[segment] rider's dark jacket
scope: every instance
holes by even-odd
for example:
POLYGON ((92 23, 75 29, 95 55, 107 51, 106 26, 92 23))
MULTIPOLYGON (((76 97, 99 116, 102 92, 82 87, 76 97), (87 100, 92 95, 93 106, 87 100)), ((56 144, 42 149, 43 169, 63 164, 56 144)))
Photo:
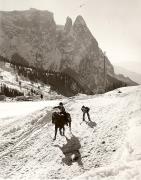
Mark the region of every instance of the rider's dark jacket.
POLYGON ((55 106, 54 108, 57 108, 61 111, 59 112, 65 114, 66 112, 66 111, 63 105, 61 106, 60 104, 59 106, 55 106))
POLYGON ((58 108, 60 111, 60 115, 63 115, 65 117, 65 121, 66 125, 68 125, 68 121, 69 121, 66 110, 65 109, 63 105, 58 105, 60 106, 56 106, 52 109, 58 108))

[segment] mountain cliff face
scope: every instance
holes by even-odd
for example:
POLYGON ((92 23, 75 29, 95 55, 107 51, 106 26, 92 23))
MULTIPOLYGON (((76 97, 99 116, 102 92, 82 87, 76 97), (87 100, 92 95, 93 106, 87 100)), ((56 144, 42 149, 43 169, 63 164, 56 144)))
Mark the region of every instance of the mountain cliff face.
POLYGON ((59 67, 59 63, 61 59, 61 55, 59 51, 57 50, 56 45, 56 25, 53 16, 53 14, 47 11, 38 11, 34 9, 30 9, 32 10, 17 12, 19 11, 7 12, 0 12, 0 54, 5 57, 10 58, 14 53, 18 53, 19 54, 27 60, 29 61, 29 63, 38 67, 43 67, 46 69, 50 67, 56 69, 60 68, 59 67))
MULTIPOLYGON (((103 87, 104 83, 104 56, 102 50, 100 49, 96 40, 91 33, 81 15, 77 17, 74 23, 72 22, 71 18, 68 17, 64 26, 60 26, 55 24, 54 18, 52 13, 47 11, 41 11, 34 9, 24 11, 0 12, 0 55, 10 59, 15 53, 17 53, 26 60, 29 64, 46 70, 50 70, 60 72, 64 72, 70 76, 71 76, 83 86, 86 90, 94 92, 98 87, 103 87)), ((113 67, 109 60, 105 56, 106 62, 106 70, 108 75, 116 78, 113 67)), ((107 87, 112 82, 108 77, 106 83, 107 87)))

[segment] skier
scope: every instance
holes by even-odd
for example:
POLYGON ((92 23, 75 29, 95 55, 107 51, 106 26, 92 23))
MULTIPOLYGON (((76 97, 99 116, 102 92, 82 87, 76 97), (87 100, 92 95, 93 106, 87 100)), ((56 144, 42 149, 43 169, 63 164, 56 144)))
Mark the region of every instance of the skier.
POLYGON ((83 121, 85 121, 85 114, 87 114, 88 120, 91 121, 89 113, 90 108, 89 107, 85 107, 84 104, 81 109, 83 113, 83 121))

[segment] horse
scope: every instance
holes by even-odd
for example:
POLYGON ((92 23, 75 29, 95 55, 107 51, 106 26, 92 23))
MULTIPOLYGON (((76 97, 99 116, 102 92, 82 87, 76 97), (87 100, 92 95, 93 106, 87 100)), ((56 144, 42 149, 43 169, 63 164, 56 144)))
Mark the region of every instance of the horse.
POLYGON ((55 133, 54 140, 56 140, 56 137, 58 129, 59 127, 60 135, 63 136, 65 135, 65 125, 67 125, 68 127, 68 124, 71 131, 71 117, 69 113, 63 114, 62 114, 58 112, 53 112, 52 115, 52 123, 55 124, 55 133), (62 131, 63 128, 63 133, 62 131))

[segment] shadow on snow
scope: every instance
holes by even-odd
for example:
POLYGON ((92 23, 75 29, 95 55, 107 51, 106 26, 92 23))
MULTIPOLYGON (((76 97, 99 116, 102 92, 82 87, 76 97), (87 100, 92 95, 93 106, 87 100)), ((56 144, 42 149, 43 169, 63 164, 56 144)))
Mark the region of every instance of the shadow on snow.
POLYGON ((60 149, 63 153, 65 156, 62 160, 66 165, 71 166, 73 162, 77 162, 79 164, 77 165, 83 166, 81 155, 80 151, 79 151, 81 147, 81 146, 80 142, 78 138, 72 134, 72 136, 69 140, 66 136, 67 143, 62 146, 62 147, 58 145, 56 145, 54 146, 60 148, 60 149))

